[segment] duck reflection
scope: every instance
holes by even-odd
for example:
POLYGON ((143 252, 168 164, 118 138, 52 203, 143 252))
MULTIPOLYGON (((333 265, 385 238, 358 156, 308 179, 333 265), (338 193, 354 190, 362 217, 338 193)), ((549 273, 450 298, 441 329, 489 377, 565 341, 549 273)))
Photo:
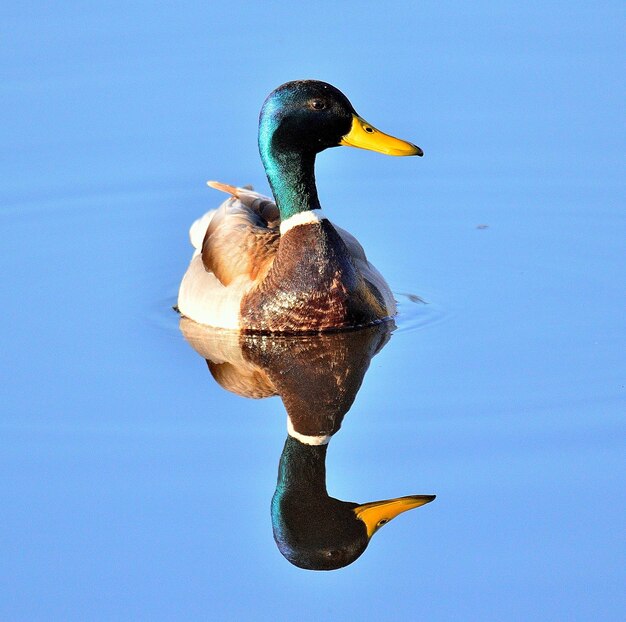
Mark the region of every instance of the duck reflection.
POLYGON ((401 513, 433 501, 435 495, 416 495, 362 504, 338 500, 327 494, 325 463, 329 441, 340 428, 343 418, 353 403, 372 358, 385 346, 395 325, 391 321, 355 331, 299 336, 284 336, 241 334, 212 329, 182 317, 180 327, 187 341, 206 361, 211 374, 222 387, 241 396, 259 398, 280 395, 286 409, 288 434, 280 460, 277 485, 271 504, 272 523, 275 541, 283 556, 298 567, 317 570, 332 570, 348 565, 361 555, 378 529, 401 513))

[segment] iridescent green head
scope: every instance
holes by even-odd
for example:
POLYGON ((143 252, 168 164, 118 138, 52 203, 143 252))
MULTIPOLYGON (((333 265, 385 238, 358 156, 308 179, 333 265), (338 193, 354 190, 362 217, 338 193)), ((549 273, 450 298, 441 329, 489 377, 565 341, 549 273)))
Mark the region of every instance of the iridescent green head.
POLYGON ((316 154, 328 148, 343 145, 378 151, 390 155, 423 155, 422 150, 414 145, 382 133, 359 116, 346 96, 330 84, 312 80, 287 82, 275 90, 267 97, 261 111, 259 122, 259 147, 262 160, 283 220, 296 213, 320 207, 314 181, 314 164, 316 154))
POLYGON ((339 90, 327 83, 309 80, 289 82, 279 87, 270 94, 265 101, 261 111, 259 123, 259 147, 263 158, 271 152, 306 152, 315 154, 327 148, 339 146, 342 137, 350 131, 352 116, 356 113, 350 102, 339 90))

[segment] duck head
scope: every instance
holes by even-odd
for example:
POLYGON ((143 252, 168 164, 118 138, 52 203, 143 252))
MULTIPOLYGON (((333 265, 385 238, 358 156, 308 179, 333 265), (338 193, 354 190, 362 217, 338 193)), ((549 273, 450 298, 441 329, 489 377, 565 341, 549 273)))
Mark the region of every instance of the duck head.
POLYGON ((312 80, 301 80, 286 83, 274 90, 266 99, 261 111, 259 125, 259 140, 262 156, 267 147, 288 151, 306 151, 318 153, 325 149, 342 145, 361 148, 395 156, 423 155, 423 151, 414 144, 385 134, 359 116, 346 96, 334 86, 324 82, 312 80))
POLYGON ((283 219, 300 211, 320 208, 313 173, 315 155, 328 148, 340 146, 350 146, 396 156, 423 155, 423 151, 415 145, 382 132, 359 116, 346 96, 336 88, 328 83, 312 80, 300 80, 286 83, 274 90, 265 101, 260 114, 259 125, 259 150, 273 192, 283 219))
POLYGON ((325 480, 325 459, 328 445, 314 446, 305 444, 289 436, 285 444, 279 467, 279 474, 276 491, 272 501, 272 522, 275 540, 282 555, 296 566, 311 570, 334 570, 351 564, 365 551, 373 535, 385 524, 403 512, 426 504, 434 499, 435 495, 418 495, 360 504, 338 500, 328 495, 325 480))

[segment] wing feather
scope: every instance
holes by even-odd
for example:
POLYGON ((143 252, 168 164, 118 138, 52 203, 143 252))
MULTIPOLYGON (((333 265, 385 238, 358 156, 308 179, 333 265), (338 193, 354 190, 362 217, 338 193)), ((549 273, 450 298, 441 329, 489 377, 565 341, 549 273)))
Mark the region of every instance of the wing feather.
POLYGON ((213 273, 222 284, 227 286, 240 277, 246 277, 252 280, 264 277, 271 264, 277 250, 280 237, 277 218, 278 211, 274 202, 267 197, 246 188, 238 188, 215 182, 209 182, 212 186, 234 195, 224 203, 209 217, 205 215, 207 225, 201 248, 202 261, 206 270, 213 273))
POLYGON ((346 245, 353 259, 356 266, 359 270, 364 278, 378 290, 381 294, 389 315, 394 315, 397 311, 396 302, 388 285, 381 273, 368 261, 363 248, 356 238, 347 231, 334 224, 333 225, 346 245))

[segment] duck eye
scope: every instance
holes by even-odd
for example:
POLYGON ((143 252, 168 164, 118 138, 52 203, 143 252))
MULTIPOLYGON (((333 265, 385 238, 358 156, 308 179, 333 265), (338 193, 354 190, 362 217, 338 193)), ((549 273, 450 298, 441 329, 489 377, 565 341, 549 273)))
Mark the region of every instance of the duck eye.
POLYGON ((323 100, 319 99, 315 99, 311 101, 311 107, 316 110, 322 110, 326 108, 326 104, 323 100))

